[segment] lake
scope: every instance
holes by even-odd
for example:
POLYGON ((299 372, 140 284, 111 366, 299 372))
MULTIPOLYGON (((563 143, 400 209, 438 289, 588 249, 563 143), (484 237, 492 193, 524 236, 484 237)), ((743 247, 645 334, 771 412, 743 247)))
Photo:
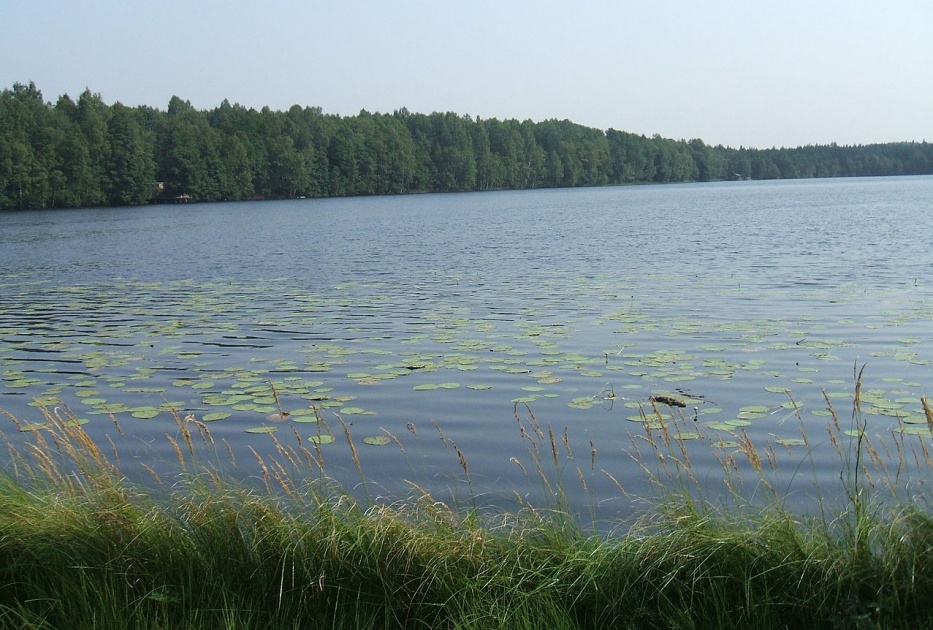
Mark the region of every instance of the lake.
POLYGON ((723 476, 723 462, 745 435, 768 455, 768 474, 789 496, 842 495, 840 459, 827 432, 829 398, 849 430, 856 370, 863 365, 862 403, 866 433, 930 441, 919 397, 933 390, 933 246, 933 177, 907 177, 644 186, 0 213, 0 406, 24 426, 5 421, 2 432, 15 446, 31 438, 43 419, 38 407, 70 409, 95 439, 115 441, 123 471, 136 482, 155 483, 142 462, 169 484, 178 467, 168 436, 179 438, 175 415, 204 421, 221 454, 216 459, 236 477, 261 484, 262 467, 299 443, 324 461, 326 472, 354 491, 390 500, 426 490, 438 500, 501 510, 551 501, 560 478, 572 509, 601 524, 630 516, 636 507, 620 488, 639 496, 651 491, 633 453, 658 421, 650 397, 676 399, 684 408, 656 404, 668 424, 677 425, 674 449, 690 460, 695 476, 713 489, 723 476))

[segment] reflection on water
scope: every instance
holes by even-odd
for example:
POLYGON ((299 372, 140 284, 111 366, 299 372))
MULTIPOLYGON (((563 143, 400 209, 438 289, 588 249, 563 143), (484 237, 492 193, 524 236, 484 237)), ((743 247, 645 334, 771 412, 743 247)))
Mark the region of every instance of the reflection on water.
MULTIPOLYGON (((408 479, 434 491, 510 505, 515 493, 534 499, 552 490, 528 473, 528 415, 563 436, 562 457, 574 456, 567 482, 572 501, 608 520, 632 508, 616 484, 643 490, 643 472, 629 457, 650 395, 664 393, 692 400, 683 413, 687 428, 730 439, 731 433, 708 425, 729 421, 758 443, 799 437, 801 427, 813 439, 814 457, 799 447, 778 448, 776 478, 787 485, 838 484, 838 458, 826 442, 823 391, 839 400, 840 418, 849 418, 854 365, 868 362, 863 392, 871 392, 868 427, 877 432, 923 417, 919 399, 931 384, 932 253, 915 235, 931 233, 932 177, 608 188, 0 214, 0 406, 26 422, 36 420, 35 402, 63 402, 87 419, 92 435, 114 434, 111 412, 127 435, 125 448, 170 473, 174 457, 163 436, 177 430, 170 409, 184 415, 230 414, 209 424, 213 436, 229 442, 243 470, 251 457, 248 447, 273 453, 269 437, 244 431, 274 424, 280 437, 307 439, 321 429, 304 415, 315 404, 341 439, 340 416, 354 436, 393 435, 393 443, 359 448, 369 478, 390 493, 409 494, 408 479), (465 486, 457 449, 468 458, 472 484, 465 486), (297 412, 282 424, 268 420, 280 411, 297 412)), ((690 439, 688 447, 694 469, 714 481, 721 472, 722 452, 690 439)), ((344 470, 351 482, 356 469, 340 439, 320 448, 331 472, 344 470)))

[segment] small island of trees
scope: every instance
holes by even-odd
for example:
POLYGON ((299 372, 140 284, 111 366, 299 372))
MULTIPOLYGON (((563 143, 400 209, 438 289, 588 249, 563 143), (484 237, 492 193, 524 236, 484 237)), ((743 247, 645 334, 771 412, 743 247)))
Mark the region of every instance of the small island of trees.
POLYGON ((418 114, 401 109, 390 114, 362 112, 354 116, 327 115, 318 107, 292 106, 288 111, 258 110, 223 101, 218 107, 202 112, 176 95, 164 111, 145 106, 106 105, 99 94, 86 90, 75 100, 65 94, 48 104, 34 84, 16 84, 0 93, 0 209, 20 209, 143 204, 164 201, 209 201, 493 190, 726 180, 933 174, 933 146, 925 141, 849 146, 828 145, 763 149, 710 146, 700 139, 676 140, 609 129, 603 131, 564 120, 497 120, 447 113, 418 114))

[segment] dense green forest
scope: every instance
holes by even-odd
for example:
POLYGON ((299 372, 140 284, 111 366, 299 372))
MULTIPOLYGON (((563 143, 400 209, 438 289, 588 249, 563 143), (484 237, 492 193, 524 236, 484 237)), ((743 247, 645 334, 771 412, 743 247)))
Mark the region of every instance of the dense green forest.
POLYGON ((164 111, 145 106, 106 105, 100 95, 87 90, 75 100, 64 94, 54 103, 46 102, 34 84, 16 84, 0 93, 0 209, 39 208, 139 204, 180 198, 201 201, 564 187, 635 183, 924 174, 933 174, 933 145, 924 141, 856 146, 809 146, 790 149, 754 149, 711 146, 698 139, 677 141, 614 130, 601 131, 564 120, 529 121, 485 119, 451 113, 417 114, 403 109, 390 114, 362 112, 355 116, 326 115, 320 108, 293 106, 287 111, 257 110, 224 101, 213 110, 201 111, 175 96, 164 111))

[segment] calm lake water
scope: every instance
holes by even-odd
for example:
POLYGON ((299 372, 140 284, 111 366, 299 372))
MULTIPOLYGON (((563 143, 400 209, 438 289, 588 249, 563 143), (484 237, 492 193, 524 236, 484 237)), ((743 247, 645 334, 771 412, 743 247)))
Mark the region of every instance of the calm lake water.
MULTIPOLYGON (((327 473, 364 492, 340 419, 348 426, 372 496, 409 497, 413 481, 441 500, 511 509, 520 496, 536 505, 546 505, 560 475, 574 509, 603 523, 632 514, 633 500, 618 490, 647 493, 645 471, 630 457, 655 420, 649 396, 670 396, 686 402, 685 409, 658 406, 674 425, 697 477, 712 487, 724 476, 721 462, 744 434, 773 459, 768 474, 790 496, 841 495, 840 460, 827 434, 825 391, 849 429, 855 368, 866 364, 862 388, 867 432, 890 438, 892 428, 908 427, 929 443, 919 397, 933 391, 933 177, 727 183, 0 213, 0 407, 26 425, 43 420, 36 405, 70 408, 93 436, 116 442, 123 471, 133 479, 153 482, 134 462, 145 463, 171 482, 176 458, 166 435, 179 435, 172 412, 205 421, 215 441, 229 443, 242 479, 262 478, 252 449, 267 462, 278 455, 268 428, 286 446, 302 444, 324 459, 327 473), (535 474, 537 455, 552 487, 535 474), (336 438, 314 449, 310 438, 336 438), (363 443, 377 437, 389 438, 389 445, 363 443), (555 470, 549 426, 559 455, 555 470)), ((15 445, 34 436, 4 419, 3 432, 15 445)), ((225 446, 217 461, 230 460, 225 446)))

